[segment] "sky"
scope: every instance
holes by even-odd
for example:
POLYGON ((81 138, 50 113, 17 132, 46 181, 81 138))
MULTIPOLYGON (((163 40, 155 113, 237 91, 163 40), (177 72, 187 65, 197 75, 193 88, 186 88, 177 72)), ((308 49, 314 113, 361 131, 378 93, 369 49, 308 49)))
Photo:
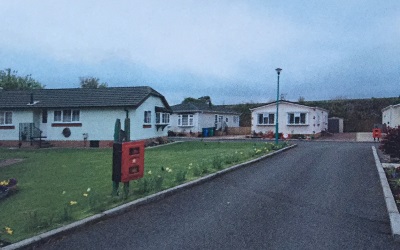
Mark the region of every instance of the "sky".
POLYGON ((48 88, 78 88, 80 77, 96 77, 110 87, 129 86, 149 86, 165 96, 170 105, 178 104, 188 97, 210 96, 214 104, 232 104, 270 102, 276 99, 278 82, 276 68, 282 68, 279 80, 279 90, 286 100, 296 101, 301 97, 307 101, 319 100, 390 97, 400 97, 400 1, 396 0, 306 0, 302 1, 284 0, 277 1, 261 0, 148 0, 144 1, 128 0, 111 1, 105 0, 0 0, 0 15, 2 21, 0 27, 0 69, 10 68, 18 71, 18 76, 30 75, 48 88))

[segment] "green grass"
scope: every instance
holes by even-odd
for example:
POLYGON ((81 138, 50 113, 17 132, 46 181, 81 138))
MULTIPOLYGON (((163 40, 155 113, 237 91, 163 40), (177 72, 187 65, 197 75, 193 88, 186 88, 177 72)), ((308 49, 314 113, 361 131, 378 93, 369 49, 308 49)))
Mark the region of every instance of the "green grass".
MULTIPOLYGON (((0 168, 0 181, 12 178, 18 179, 19 192, 0 201, 0 239, 4 239, 14 242, 83 218, 136 199, 180 184, 219 170, 260 156, 270 152, 276 148, 273 144, 266 143, 236 142, 183 142, 156 148, 146 148, 145 153, 145 178, 131 182, 129 195, 127 199, 123 199, 121 195, 117 197, 111 197, 112 185, 111 177, 112 155, 112 149, 8 149, 0 148, 0 159, 20 158, 25 160, 13 165, 0 168), (3 230, 6 226, 12 228, 13 234, 9 235, 3 230), (74 205, 70 205, 71 201, 78 202, 74 205)), ((122 183, 119 191, 122 195, 122 183)), ((286 145, 279 145, 280 149, 286 145)))

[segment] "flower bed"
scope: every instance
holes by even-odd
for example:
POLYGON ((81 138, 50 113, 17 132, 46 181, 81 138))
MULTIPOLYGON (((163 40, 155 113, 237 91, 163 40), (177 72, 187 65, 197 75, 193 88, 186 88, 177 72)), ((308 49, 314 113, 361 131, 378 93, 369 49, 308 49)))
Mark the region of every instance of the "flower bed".
POLYGON ((390 164, 386 167, 384 167, 384 168, 389 185, 395 200, 397 207, 399 210, 400 212, 400 166, 397 166, 400 164, 390 164))

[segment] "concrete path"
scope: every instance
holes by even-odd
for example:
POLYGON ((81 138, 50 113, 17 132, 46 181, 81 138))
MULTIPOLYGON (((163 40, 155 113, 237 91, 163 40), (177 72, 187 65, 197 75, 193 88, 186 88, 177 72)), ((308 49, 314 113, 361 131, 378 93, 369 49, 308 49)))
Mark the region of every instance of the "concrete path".
POLYGON ((312 143, 304 142, 297 147, 281 154, 230 173, 203 184, 178 193, 163 200, 134 209, 122 215, 88 226, 62 238, 42 245, 38 249, 400 249, 400 245, 392 240, 389 222, 371 148, 372 143, 345 143, 323 142, 312 143))

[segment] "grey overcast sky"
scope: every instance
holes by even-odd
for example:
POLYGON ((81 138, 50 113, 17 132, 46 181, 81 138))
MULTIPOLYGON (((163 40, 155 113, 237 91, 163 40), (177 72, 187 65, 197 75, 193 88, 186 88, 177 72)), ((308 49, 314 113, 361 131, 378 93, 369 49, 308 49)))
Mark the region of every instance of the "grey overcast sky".
POLYGON ((171 105, 178 104, 186 97, 211 96, 214 104, 231 104, 272 101, 276 98, 277 76, 275 68, 283 68, 280 79, 280 92, 285 94, 287 100, 297 101, 300 96, 308 100, 323 100, 341 97, 349 98, 395 97, 400 96, 400 0, 305 0, 301 1, 291 0, 270 1, 266 0, 144 0, 140 1, 132 0, 1 0, 0 51, 0 69, 11 68, 18 71, 19 76, 29 74, 48 88, 79 88, 79 77, 91 76, 99 78, 110 86, 150 86, 164 95, 171 105))

